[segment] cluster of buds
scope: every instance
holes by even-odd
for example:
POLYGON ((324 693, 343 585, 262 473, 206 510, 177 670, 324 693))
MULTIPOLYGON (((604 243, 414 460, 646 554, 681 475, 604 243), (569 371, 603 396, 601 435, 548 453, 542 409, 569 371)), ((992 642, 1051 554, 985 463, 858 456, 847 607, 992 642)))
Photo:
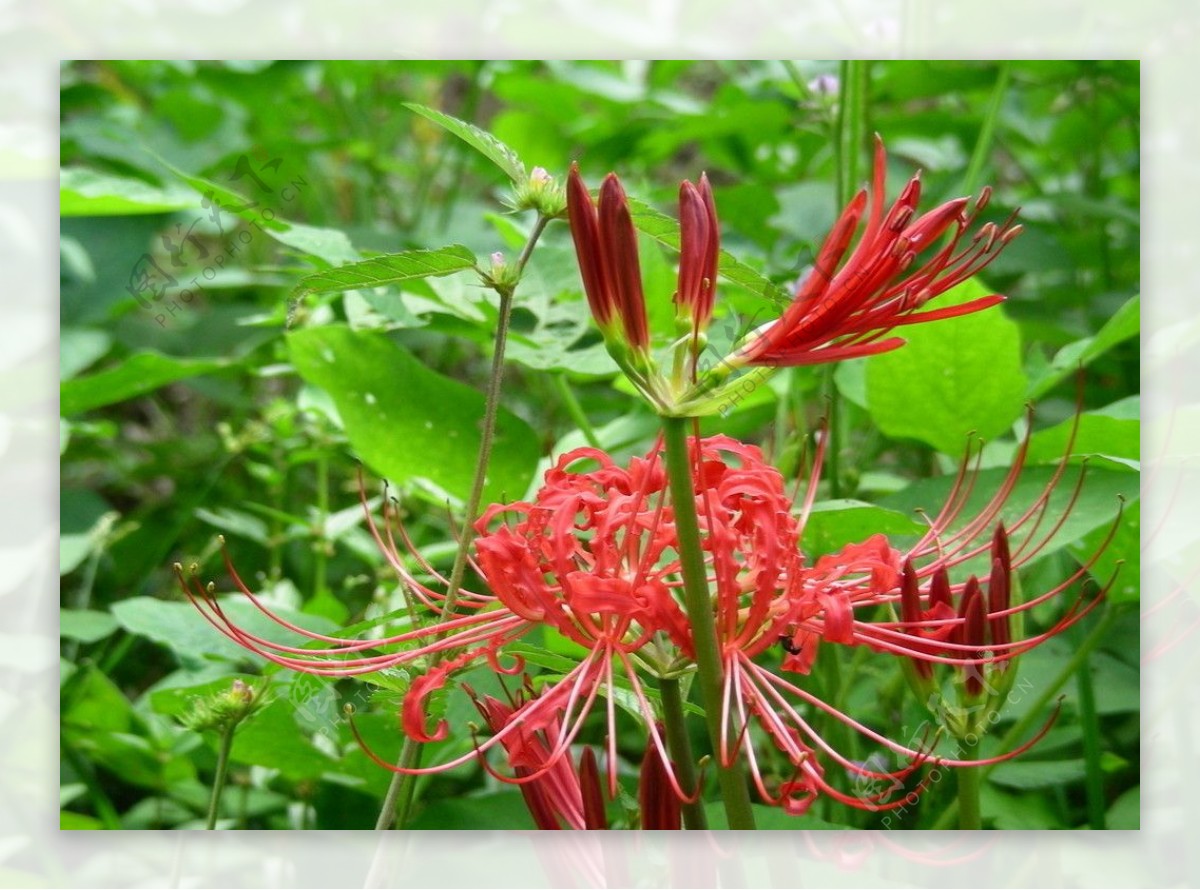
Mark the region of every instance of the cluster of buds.
POLYGON ((699 416, 724 403, 735 371, 816 364, 883 353, 901 346, 904 340, 886 335, 896 327, 964 315, 996 305, 1005 298, 995 294, 952 306, 924 309, 931 300, 976 274, 1021 232, 1019 225, 987 223, 967 237, 990 195, 986 189, 977 200, 958 198, 917 216, 921 179, 914 175, 885 214, 886 152, 877 138, 871 189, 860 191, 847 206, 817 253, 815 264, 780 317, 749 333, 725 358, 701 369, 699 357, 712 316, 720 262, 719 225, 711 187, 703 174, 697 184, 683 182, 679 198, 680 256, 676 293, 677 325, 669 362, 659 363, 652 345, 639 264, 637 234, 622 185, 614 173, 606 177, 594 202, 576 166, 572 166, 567 185, 567 210, 587 300, 611 356, 647 400, 664 416, 699 416))

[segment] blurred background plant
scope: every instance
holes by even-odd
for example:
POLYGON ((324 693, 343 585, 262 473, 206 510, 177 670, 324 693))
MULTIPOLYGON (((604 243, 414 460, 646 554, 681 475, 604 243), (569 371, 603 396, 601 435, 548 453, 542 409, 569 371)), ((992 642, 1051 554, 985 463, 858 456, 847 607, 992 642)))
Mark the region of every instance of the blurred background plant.
MULTIPOLYGON (((1087 368, 1075 462, 1089 455, 1083 501, 1027 574, 1026 587, 1052 585, 1096 548, 1126 497, 1114 541, 1092 570, 1102 585, 1124 561, 1106 609, 1022 661, 1016 694, 986 746, 1023 729, 1061 695, 1063 715, 1033 753, 988 771, 981 794, 983 824, 998 828, 1138 827, 1139 66, 1130 62, 880 62, 853 66, 799 62, 139 62, 64 62, 61 71, 62 827, 71 829, 182 828, 205 825, 222 739, 185 727, 197 703, 246 682, 264 696, 231 737, 218 825, 231 828, 365 828, 373 826, 390 777, 361 753, 339 715, 349 701, 371 746, 386 757, 400 750, 395 704, 407 678, 381 675, 365 685, 269 671, 215 633, 175 591, 172 562, 197 563, 210 578, 222 575, 215 534, 224 533, 241 572, 278 608, 314 631, 374 622, 405 604, 362 522, 355 455, 389 481, 414 542, 439 566, 453 559, 455 526, 445 506, 467 500, 496 314, 495 296, 470 273, 292 297, 299 278, 376 254, 462 244, 483 268, 494 251, 515 258, 533 221, 506 208, 506 177, 479 151, 403 105, 417 102, 479 125, 561 182, 572 159, 592 181, 616 169, 633 197, 669 209, 681 180, 709 172, 727 251, 785 288, 802 275, 847 193, 866 177, 870 133, 887 139, 894 185, 919 166, 928 203, 994 186, 990 219, 1020 207, 1025 232, 984 274, 989 288, 1010 296, 1003 309, 902 332, 911 343, 900 352, 824 369, 789 369, 702 427, 759 443, 786 475, 798 472, 804 437, 834 403, 831 473, 803 542, 813 557, 877 530, 900 536, 918 531, 912 508, 939 506, 970 432, 987 438, 980 489, 1002 474, 1024 423, 1024 404, 1037 401, 1028 485, 1034 492, 1066 446, 1078 366, 1087 368)), ((590 323, 565 225, 551 224, 534 252, 515 302, 502 416, 486 497, 523 497, 551 455, 592 440, 620 456, 646 450, 657 429, 650 412, 613 385, 617 372, 590 323)), ((827 701, 918 737, 929 712, 908 693, 901 671, 861 650, 823 662, 808 680, 827 701)), ((418 781, 414 828, 534 827, 517 791, 470 767, 418 781)), ((722 346, 778 311, 761 295, 722 281, 712 336, 722 346)), ((670 330, 675 255, 648 233, 641 248, 653 328, 670 330)), ((764 814, 759 827, 879 827, 883 816, 820 804, 803 818, 764 814)), ((933 783, 890 827, 933 828, 954 805, 952 783, 933 783)), ((562 671, 564 641, 545 639, 532 670, 562 671)), ((620 749, 633 776, 645 742, 631 722, 620 749)), ((448 695, 448 719, 463 726, 475 712, 465 696, 448 695)), ((470 734, 458 733, 432 759, 469 751, 470 734)), ((487 670, 465 679, 484 694, 501 694, 487 670)), ((632 800, 617 800, 609 822, 619 825, 632 800)))

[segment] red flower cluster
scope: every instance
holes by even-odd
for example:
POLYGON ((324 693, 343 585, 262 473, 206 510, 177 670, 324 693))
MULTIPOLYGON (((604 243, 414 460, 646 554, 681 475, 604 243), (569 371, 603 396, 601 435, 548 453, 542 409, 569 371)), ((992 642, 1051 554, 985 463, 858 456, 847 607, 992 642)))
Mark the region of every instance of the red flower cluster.
MULTIPOLYGON (((761 798, 801 813, 819 793, 852 805, 880 808, 902 779, 927 759, 955 766, 988 762, 932 758, 929 748, 902 744, 844 714, 786 675, 808 673, 821 644, 859 645, 912 659, 926 678, 937 663, 969 672, 976 684, 1029 648, 1081 619, 1097 602, 1076 603, 1045 633, 1013 640, 1009 618, 1065 592, 1087 567, 1060 586, 1014 605, 1009 598, 1010 578, 1058 529, 1041 529, 1049 497, 1065 469, 1059 468, 1042 495, 1005 529, 997 519, 1019 476, 1024 448, 1000 489, 979 514, 963 520, 971 475, 963 468, 948 500, 920 541, 903 553, 879 535, 808 564, 800 550, 801 536, 815 496, 821 461, 820 446, 803 500, 796 509, 779 472, 764 461, 758 449, 721 436, 690 442, 693 482, 724 678, 721 757, 727 762, 744 755, 761 798), (816 731, 811 711, 826 713, 905 761, 892 773, 847 759, 816 731), (770 787, 748 727, 758 724, 796 770, 791 780, 770 787), (885 791, 851 797, 827 781, 820 761, 832 761, 857 781, 890 783, 885 791), (991 571, 952 583, 949 570, 991 550, 991 571), (762 657, 768 650, 782 654, 779 672, 762 657)), ((283 626, 324 648, 277 643, 239 628, 199 582, 179 577, 190 597, 218 629, 247 649, 294 670, 333 676, 369 673, 441 652, 449 657, 414 680, 403 702, 403 727, 411 738, 431 742, 448 734, 445 721, 427 731, 428 698, 454 672, 482 660, 505 674, 520 673, 524 663, 501 666, 506 647, 535 626, 554 631, 586 649, 578 664, 562 675, 548 675, 537 692, 509 705, 489 699, 479 704, 494 733, 466 755, 412 772, 450 769, 498 745, 506 750, 516 784, 538 783, 535 804, 573 824, 585 812, 573 803, 580 779, 569 753, 589 713, 604 699, 610 795, 616 787, 616 699, 628 689, 648 731, 648 756, 662 768, 656 781, 684 800, 696 791, 681 786, 669 759, 646 676, 675 676, 690 669, 693 657, 691 630, 679 601, 682 584, 674 514, 659 444, 623 468, 597 449, 578 449, 558 459, 532 501, 490 507, 478 521, 475 568, 491 592, 463 591, 452 614, 445 614, 445 596, 415 579, 397 550, 391 522, 370 528, 404 585, 441 620, 379 639, 354 641, 308 632, 273 614, 228 567, 240 591, 283 626)))

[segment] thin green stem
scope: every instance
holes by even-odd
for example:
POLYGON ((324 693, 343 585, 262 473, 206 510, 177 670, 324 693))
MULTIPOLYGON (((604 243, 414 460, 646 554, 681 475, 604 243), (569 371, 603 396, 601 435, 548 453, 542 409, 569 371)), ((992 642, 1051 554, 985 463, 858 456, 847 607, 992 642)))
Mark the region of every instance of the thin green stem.
MULTIPOLYGON (((474 534, 474 524, 478 516, 493 444, 503 378, 505 351, 515 288, 497 288, 500 297, 490 376, 486 394, 481 436, 472 485, 465 508, 458 549, 448 582, 443 614, 451 618, 460 591, 474 534)), ((416 776, 410 772, 395 772, 387 792, 376 825, 376 830, 386 830, 398 821, 402 827, 408 817, 413 801, 416 776)), ((539 215, 527 242, 516 262, 518 273, 523 270, 550 219, 539 215)), ((407 737, 397 762, 399 770, 410 770, 419 765, 423 746, 407 737)), ((444 657, 440 651, 429 655, 428 669, 433 669, 444 657)))
POLYGON ((220 799, 226 782, 228 769, 229 757, 237 724, 231 721, 227 727, 222 731, 217 764, 207 816, 206 830, 214 830, 218 816, 220 799))
POLYGON ((723 677, 699 529, 688 449, 688 418, 663 417, 663 424, 666 464, 675 519, 684 588, 685 606, 692 632, 702 705, 717 766, 717 774, 730 829, 755 829, 755 824, 747 787, 738 760, 726 766, 722 761, 722 699, 723 677))
POLYGON ((573 421, 580 430, 589 444, 594 448, 598 449, 602 447, 595 431, 566 379, 566 375, 561 373, 553 375, 553 379, 556 390, 573 421))
POLYGON ((1087 810, 1090 827, 1094 830, 1104 830, 1106 826, 1106 814, 1103 772, 1101 766, 1101 748, 1099 722, 1096 706, 1093 682, 1089 661, 1085 659, 1075 674, 1079 703, 1079 719, 1081 724, 1084 760, 1086 768, 1085 787, 1087 810))
POLYGON ((327 555, 326 527, 329 515, 329 480, 327 455, 323 452, 317 457, 316 468, 317 477, 316 486, 318 521, 314 551, 314 599, 321 600, 327 595, 327 555))
POLYGON ((1011 74, 1011 61, 1000 61, 997 78, 968 167, 963 179, 961 189, 963 194, 971 194, 978 182, 991 147, 999 113, 1011 74))
POLYGON ((839 212, 850 201, 858 187, 859 179, 859 163, 864 142, 866 123, 866 99, 869 62, 861 60, 848 60, 841 63, 839 74, 839 94, 838 109, 835 123, 837 152, 836 159, 837 206, 835 210, 839 212))
MULTIPOLYGON (((669 752, 675 767, 676 775, 684 791, 690 794, 698 791, 696 765, 688 733, 679 678, 662 678, 660 682, 660 691, 669 752)), ((694 802, 683 802, 682 811, 684 826, 690 830, 707 830, 707 820, 701 797, 698 793, 694 802)))

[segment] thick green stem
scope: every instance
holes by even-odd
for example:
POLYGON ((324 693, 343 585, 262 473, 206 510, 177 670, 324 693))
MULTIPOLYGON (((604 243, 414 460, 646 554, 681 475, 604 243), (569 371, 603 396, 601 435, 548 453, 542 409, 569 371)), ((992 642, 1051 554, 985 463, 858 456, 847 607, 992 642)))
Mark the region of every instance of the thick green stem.
MULTIPOLYGON (((982 828, 982 822, 980 804, 980 794, 982 778, 982 767, 961 767, 956 772, 958 791, 958 804, 959 828, 963 830, 978 830, 982 828)), ((981 739, 978 734, 970 733, 962 741, 961 746, 962 758, 972 760, 978 758, 981 739)))
POLYGON ((663 422, 666 463, 674 512, 683 580, 685 606, 692 632, 702 704, 717 765, 717 773, 730 829, 755 829, 755 824, 747 787, 738 760, 728 765, 722 764, 722 669, 699 530, 688 450, 688 418, 664 417, 663 422))
MULTIPOLYGON (((514 292, 514 287, 497 288, 500 297, 490 376, 486 397, 481 437, 472 486, 464 511, 464 519, 442 613, 451 619, 461 587, 474 534, 474 525, 479 513, 493 443, 503 378, 504 360, 514 292)), ((416 776, 409 772, 396 772, 390 784, 376 824, 376 830, 387 830, 398 820, 402 827, 412 805, 416 776)), ((527 242, 516 262, 518 272, 523 270, 549 220, 539 215, 527 242)), ((399 769, 410 770, 418 766, 423 747, 410 738, 406 738, 397 762, 399 769)), ((444 657, 440 651, 429 655, 428 669, 434 668, 444 657)))
POLYGON ((222 732, 217 764, 207 817, 206 830, 214 830, 218 816, 220 799, 227 779, 229 757, 237 724, 232 721, 222 732))
MULTIPOLYGON (((669 752, 675 767, 676 775, 684 791, 689 794, 698 792, 695 762, 688 734, 679 678, 665 678, 660 680, 660 691, 669 752)), ((696 800, 690 803, 684 802, 682 806, 683 821, 686 828, 692 830, 707 830, 707 820, 701 796, 697 793, 696 800)))

